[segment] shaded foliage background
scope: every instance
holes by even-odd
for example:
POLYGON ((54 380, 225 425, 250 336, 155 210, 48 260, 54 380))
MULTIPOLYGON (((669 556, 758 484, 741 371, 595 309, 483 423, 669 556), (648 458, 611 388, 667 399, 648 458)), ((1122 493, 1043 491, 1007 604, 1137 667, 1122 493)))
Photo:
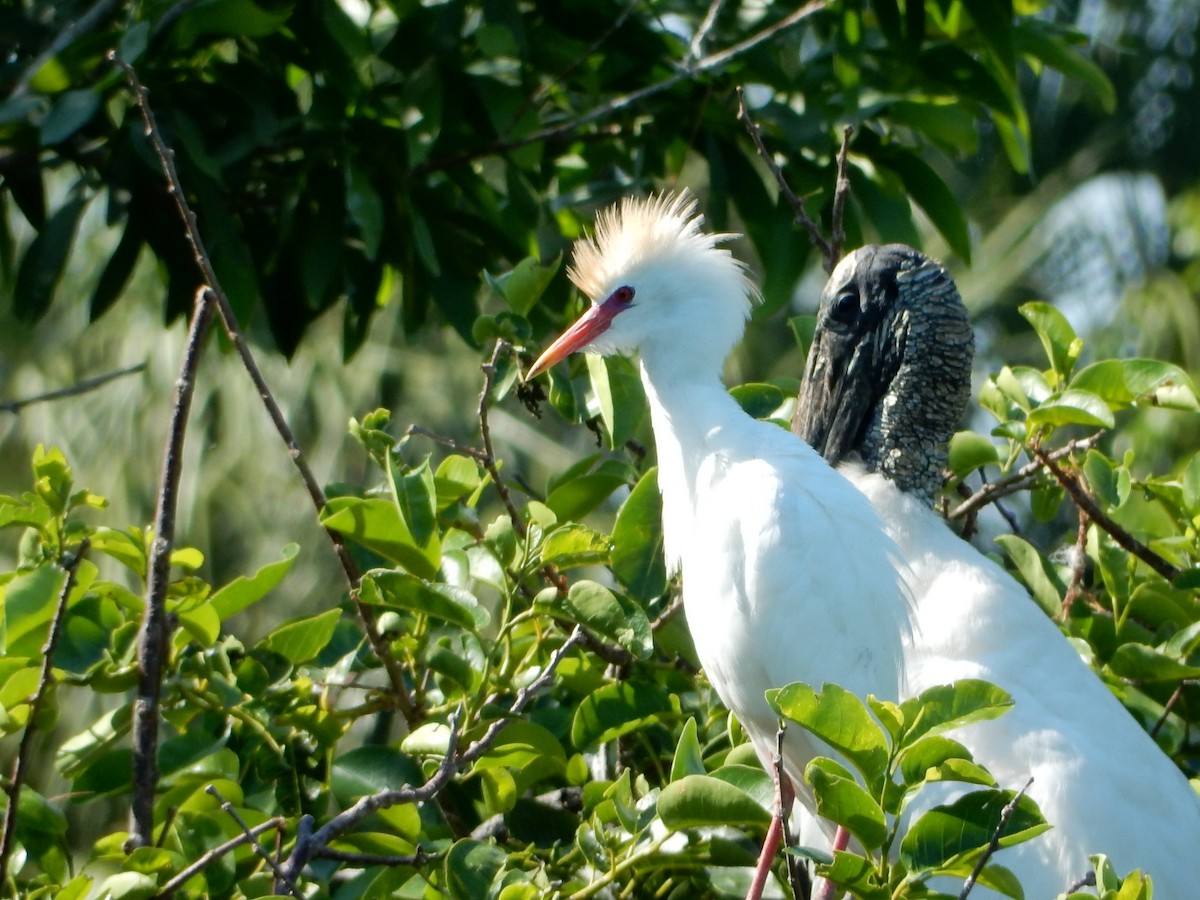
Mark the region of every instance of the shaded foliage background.
MULTIPOLYGON (((510 869, 587 894, 586 871, 608 871, 613 885, 733 891, 747 844, 718 838, 688 844, 705 867, 686 875, 664 860, 653 797, 662 784, 750 759, 695 675, 679 618, 651 632, 622 630, 613 610, 647 626, 672 605, 669 587, 630 546, 654 546, 649 459, 621 452, 628 440, 649 444, 632 367, 621 361, 577 363, 551 377, 548 404, 569 422, 594 419, 607 452, 588 431, 533 420, 513 395, 517 359, 499 356, 489 431, 521 506, 511 522, 469 453, 420 465, 431 446, 412 439, 391 455, 362 413, 378 406, 460 442, 478 441, 478 365, 497 337, 531 349, 577 308, 558 263, 598 207, 627 192, 687 184, 701 191, 711 227, 745 232, 736 250, 760 272, 765 298, 730 378, 776 385, 744 393, 759 414, 778 414, 802 368, 802 349, 780 320, 813 304, 823 272, 735 115, 739 85, 790 183, 827 226, 841 126, 850 124, 848 243, 900 239, 948 258, 982 335, 981 371, 1017 366, 985 390, 1004 433, 966 468, 1019 464, 1027 442, 1109 423, 1027 416, 1066 385, 1016 307, 1033 295, 1054 301, 1087 340, 1081 365, 1113 355, 1150 356, 1200 370, 1200 196, 1189 154, 1197 139, 1196 10, 1187 2, 1152 3, 1140 17, 1092 0, 1056 9, 993 0, 811 4, 687 3, 146 2, 19 2, 0 10, 0 297, 0 400, 27 397, 118 366, 146 362, 146 371, 86 396, 1 414, 3 490, 18 495, 36 442, 62 446, 80 481, 115 500, 102 521, 113 527, 149 522, 170 388, 198 275, 127 87, 103 56, 115 46, 145 82, 219 277, 317 471, 340 493, 400 507, 409 538, 359 534, 362 565, 401 569, 436 586, 432 596, 396 574, 369 580, 423 712, 440 723, 462 698, 469 738, 499 714, 494 705, 534 677, 568 632, 537 620, 564 606, 531 599, 547 582, 542 567, 611 566, 620 593, 579 596, 573 608, 616 664, 576 650, 560 664, 554 695, 528 716, 521 747, 478 767, 438 813, 406 807, 357 846, 402 855, 429 844, 438 864, 346 875, 340 896, 433 888, 468 897, 510 869), (511 835, 506 854, 464 836, 502 812, 511 835), (583 808, 536 802, 541 792, 581 787, 583 808), (597 691, 611 705, 587 725, 574 710, 597 691), (488 610, 490 626, 435 599, 488 610), (432 504, 423 532, 412 525, 413 505, 432 504), (429 569, 395 547, 417 542, 429 569), (346 438, 351 413, 367 450, 346 438)), ((237 806, 287 818, 285 843, 300 812, 323 814, 373 788, 430 774, 443 737, 407 742, 352 618, 340 619, 346 587, 237 362, 214 340, 204 361, 185 466, 181 539, 206 551, 176 583, 172 692, 160 823, 178 808, 169 849, 130 864, 118 846, 128 780, 126 691, 144 564, 114 537, 96 584, 70 601, 79 623, 96 623, 75 661, 62 663, 81 700, 54 740, 100 717, 100 735, 30 779, 42 798, 70 789, 84 804, 44 803, 43 830, 22 833, 25 887, 59 885, 102 833, 94 864, 140 873, 158 885, 235 828, 202 789, 216 775, 237 806), (291 541, 304 547, 269 605, 208 593, 275 561, 291 541)), ((1091 472, 1119 518, 1190 563, 1197 419, 1115 391, 1100 400, 1123 416, 1091 472), (1171 515, 1138 499, 1179 474, 1171 515)), ((1105 665, 1125 638, 1151 646, 1185 633, 1150 666, 1111 674, 1150 726, 1178 685, 1166 747, 1190 771, 1192 588, 1151 587, 1157 618, 1120 638, 1107 626, 1147 573, 1114 560, 1096 536, 1095 610, 1072 623, 1105 665)), ((1075 540, 1075 512, 1044 475, 1017 510, 1033 548, 1013 558, 1041 601, 1066 595, 1079 579, 1047 554, 1075 540)), ((245 850, 188 887, 215 895, 246 893, 266 879, 245 850)), ((43 580, 25 644, 10 635, 6 655, 20 660, 44 635, 58 582, 43 580)), ((10 528, 14 578, 56 563, 53 551, 31 555, 10 528)), ((10 744, 23 727, 20 680, 9 680, 10 744)), ((762 818, 734 802, 712 820, 757 828, 762 818)), ((748 796, 764 800, 761 779, 741 773, 748 796)), ((69 520, 65 498, 38 530, 69 520)), ((991 513, 987 533, 1009 526, 991 513)))

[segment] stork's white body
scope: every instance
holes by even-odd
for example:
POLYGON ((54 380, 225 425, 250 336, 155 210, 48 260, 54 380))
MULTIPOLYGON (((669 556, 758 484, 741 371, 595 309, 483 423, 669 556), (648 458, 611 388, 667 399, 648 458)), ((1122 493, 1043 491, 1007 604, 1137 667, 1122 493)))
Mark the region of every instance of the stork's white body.
MULTIPOLYGON (((937 513, 878 474, 868 474, 852 463, 838 469, 871 500, 907 565, 901 570, 917 607, 913 644, 906 648, 906 695, 911 696, 931 686, 965 678, 984 678, 1011 693, 1015 707, 1002 718, 968 726, 953 734, 1006 788, 1019 789, 1031 775, 1035 779, 1028 792, 1055 828, 1037 839, 1000 852, 994 861, 1016 872, 1030 900, 1054 897, 1089 871, 1088 853, 1107 853, 1120 873, 1139 867, 1153 877, 1156 900, 1186 900, 1200 896, 1200 804, 1186 779, 1076 653, 1067 640, 1012 577, 950 531, 937 513)), ((971 897, 993 896, 978 887, 971 897)))

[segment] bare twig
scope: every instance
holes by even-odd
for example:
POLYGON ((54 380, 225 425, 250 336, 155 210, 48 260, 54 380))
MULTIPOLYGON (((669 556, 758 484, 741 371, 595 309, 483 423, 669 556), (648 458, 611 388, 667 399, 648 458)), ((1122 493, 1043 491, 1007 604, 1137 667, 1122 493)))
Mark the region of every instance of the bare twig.
POLYGON ((524 538, 526 534, 526 527, 512 499, 506 484, 500 475, 493 447, 489 420, 490 398, 496 372, 496 364, 501 355, 512 351, 512 345, 505 341, 497 340, 489 361, 481 366, 484 376, 484 383, 478 399, 477 414, 483 445, 483 455, 478 458, 490 476, 498 495, 508 514, 515 531, 520 538, 524 538))
POLYGON ((1086 875, 1069 885, 1064 893, 1068 894, 1072 894, 1080 890, 1085 887, 1094 887, 1096 883, 1095 871, 1089 871, 1086 875))
MULTIPOLYGON (((999 498, 1018 492, 1028 486, 1044 468, 1042 461, 1034 460, 1003 479, 988 483, 952 510, 947 517, 951 520, 956 520, 968 515, 999 498)), ((1057 460, 1069 455, 1077 450, 1087 450, 1096 444, 1106 432, 1099 431, 1091 435, 1071 441, 1063 447, 1048 453, 1047 457, 1052 460, 1057 460)))
POLYGON ((20 793, 25 779, 32 748, 33 737, 37 730, 43 704, 53 679, 53 658, 62 632, 69 596, 74 587, 77 570, 89 547, 88 539, 84 539, 69 559, 64 553, 65 576, 46 638, 41 649, 42 661, 38 684, 30 700, 27 724, 21 738, 9 781, 3 788, 8 798, 0 833, 0 885, 6 885, 8 876, 8 863, 16 830, 20 793))
POLYGON ((257 841, 258 836, 268 831, 285 829, 287 823, 283 817, 275 817, 250 828, 238 835, 206 852, 160 887, 159 891, 154 896, 154 900, 165 900, 191 878, 202 871, 228 853, 245 844, 257 841))
POLYGON ((1079 507, 1076 541, 1072 549, 1070 561, 1071 579, 1064 597, 1060 614, 1060 620, 1065 621, 1075 601, 1082 592, 1083 579, 1087 568, 1086 543, 1090 520, 1087 514, 1083 509, 1079 507))
POLYGON ((683 609, 683 598, 681 593, 673 598, 670 604, 651 623, 651 630, 653 632, 658 630, 683 609))
POLYGON ((334 860, 362 866, 382 866, 393 867, 406 866, 421 867, 436 859, 437 855, 418 846, 412 855, 394 855, 363 853, 339 850, 327 847, 320 848, 313 853, 314 857, 334 860))
POLYGON ((137 640, 138 672, 138 691, 133 711, 133 778, 131 808, 130 839, 137 848, 153 844, 153 817, 154 795, 157 785, 157 766, 159 702, 168 635, 166 596, 170 578, 170 558, 175 536, 175 520, 182 470, 185 437, 204 338, 212 319, 213 309, 207 288, 201 286, 196 292, 193 314, 173 398, 159 487, 148 570, 146 602, 137 640))
POLYGON ((552 680, 555 671, 567 654, 584 639, 583 629, 577 626, 558 649, 552 654, 540 675, 528 685, 517 692, 509 711, 509 717, 493 721, 481 736, 461 753, 457 749, 463 711, 460 706, 448 719, 449 733, 446 755, 432 776, 419 786, 385 790, 363 797, 350 807, 331 819, 318 830, 313 831, 311 816, 302 817, 293 851, 282 867, 279 877, 284 884, 293 884, 308 861, 322 848, 376 810, 402 804, 426 802, 434 799, 462 769, 472 764, 488 751, 511 720, 520 714, 533 697, 552 680))
POLYGON ((1034 780, 1031 776, 1025 784, 1002 809, 999 820, 988 844, 971 873, 965 881, 957 900, 965 900, 974 886, 980 874, 989 860, 999 850, 999 843, 1002 838, 1010 820, 1015 813, 1021 798, 1032 784, 1034 780))
POLYGON ((206 792, 218 800, 223 811, 235 821, 257 854, 265 861, 277 878, 276 891, 284 887, 298 900, 304 900, 304 896, 295 885, 283 878, 282 870, 269 850, 261 844, 248 825, 230 802, 223 797, 215 785, 210 784, 205 787, 206 792))
POLYGON ((73 385, 25 398, 0 402, 0 412, 18 413, 26 407, 40 403, 86 394, 117 379, 144 371, 147 367, 144 362, 129 367, 105 373, 85 379, 73 385))
POLYGON ((1172 709, 1182 696, 1183 690, 1188 681, 1182 679, 1174 690, 1164 706, 1163 711, 1148 732, 1151 737, 1156 737, 1159 732, 1165 723, 1172 709))
MULTIPOLYGON (((223 326, 256 388, 272 421, 285 445, 319 516, 327 504, 324 494, 309 466, 298 443, 250 351, 226 296, 221 288, 200 234, 196 216, 188 203, 174 163, 174 154, 163 138, 154 118, 147 91, 132 66, 110 51, 107 56, 108 60, 122 70, 135 96, 146 127, 146 131, 167 181, 167 189, 181 218, 193 256, 219 312, 223 326)), ((373 609, 359 600, 356 589, 361 578, 341 535, 327 527, 326 532, 345 575, 363 628, 373 651, 387 672, 392 695, 410 726, 420 721, 422 713, 414 704, 408 690, 403 670, 379 631, 373 609)))
POLYGON ((705 15, 693 36, 685 63, 685 68, 704 55, 704 46, 715 24, 721 9, 724 4, 724 0, 711 0, 705 15))
POLYGON ((822 254, 826 271, 832 271, 834 249, 821 232, 820 227, 808 214, 804 201, 794 193, 773 156, 766 147, 761 136, 761 128, 752 118, 747 107, 743 89, 739 85, 737 92, 739 109, 738 115, 754 143, 759 155, 769 168, 784 196, 793 210, 795 222, 803 227, 807 233, 811 242, 822 254))
POLYGON ((837 174, 831 214, 831 236, 829 244, 829 253, 826 260, 826 271, 831 272, 841 258, 842 247, 845 239, 844 224, 844 209, 851 187, 846 170, 849 145, 855 129, 851 124, 843 127, 842 141, 837 157, 837 174))
POLYGON ((1035 447, 1033 453, 1060 484, 1078 507, 1099 527, 1106 532, 1124 549, 1144 562, 1160 575, 1170 581, 1180 575, 1180 570, 1133 536, 1104 512, 1084 489, 1077 478, 1060 467, 1050 455, 1035 447))
POLYGON ((635 106, 650 97, 671 89, 677 84, 709 71, 716 70, 798 24, 826 6, 825 0, 811 0, 807 4, 742 41, 723 50, 709 55, 687 68, 683 68, 660 81, 605 102, 578 116, 517 138, 498 142, 439 160, 432 160, 413 171, 417 176, 444 169, 480 158, 504 153, 531 144, 571 135, 584 126, 604 119, 635 106))
POLYGON ((806 900, 812 894, 807 872, 799 859, 786 849, 794 845, 789 823, 791 807, 794 801, 794 789, 783 767, 783 746, 786 733, 786 726, 781 720, 777 727, 775 753, 772 759, 776 783, 776 806, 775 813, 781 822, 782 844, 788 878, 795 900, 806 900))

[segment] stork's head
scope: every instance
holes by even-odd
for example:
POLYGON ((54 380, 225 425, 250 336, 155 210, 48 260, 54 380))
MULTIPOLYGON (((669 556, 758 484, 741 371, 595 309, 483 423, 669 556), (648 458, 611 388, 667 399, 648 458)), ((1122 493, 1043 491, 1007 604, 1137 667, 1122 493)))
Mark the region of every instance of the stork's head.
POLYGON ((541 355, 526 377, 532 378, 577 349, 606 354, 640 351, 644 362, 652 358, 670 359, 700 372, 717 371, 742 332, 755 293, 742 264, 718 244, 729 236, 704 232, 696 201, 689 194, 664 194, 647 199, 628 198, 599 214, 593 237, 577 242, 569 275, 578 288, 593 302, 591 308, 541 355))
POLYGON ((845 257, 831 275, 824 290, 792 428, 834 465, 853 452, 861 455, 869 470, 880 471, 903 489, 932 502, 939 490, 949 440, 962 417, 969 394, 974 341, 967 313, 949 272, 939 263, 904 245, 866 246, 845 257))

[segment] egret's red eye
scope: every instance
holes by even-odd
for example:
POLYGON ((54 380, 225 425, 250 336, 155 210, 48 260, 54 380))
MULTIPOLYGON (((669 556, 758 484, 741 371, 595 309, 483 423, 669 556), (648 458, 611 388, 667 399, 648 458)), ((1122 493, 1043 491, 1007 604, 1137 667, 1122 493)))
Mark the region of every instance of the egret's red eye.
POLYGON ((611 295, 611 299, 620 304, 628 304, 634 299, 635 293, 634 289, 629 286, 621 286, 611 295))

